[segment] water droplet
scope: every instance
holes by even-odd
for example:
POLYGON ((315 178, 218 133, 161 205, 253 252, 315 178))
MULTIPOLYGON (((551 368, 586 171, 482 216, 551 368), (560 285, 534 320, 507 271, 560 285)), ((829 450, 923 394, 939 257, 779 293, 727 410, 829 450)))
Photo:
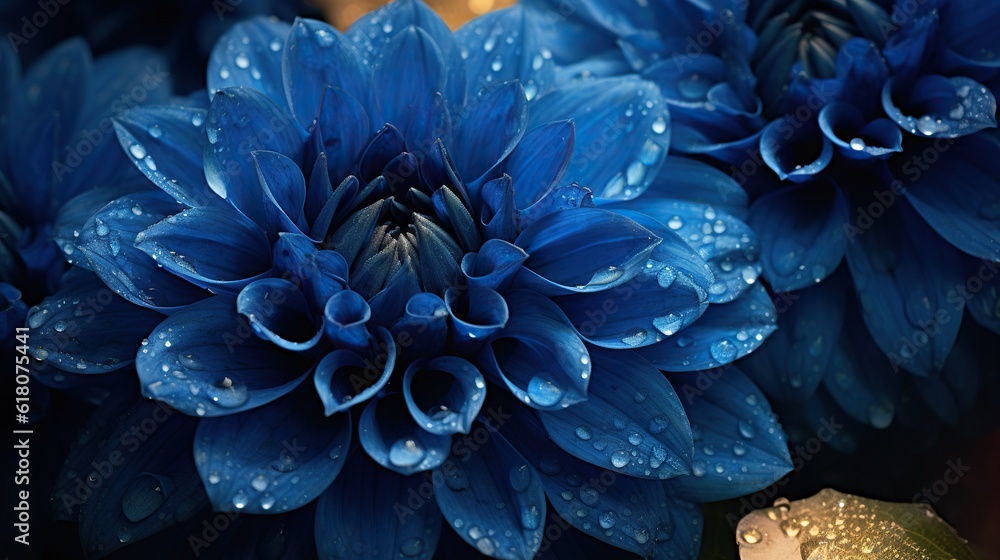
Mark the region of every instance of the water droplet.
POLYGON ((620 450, 613 453, 611 457, 611 462, 614 467, 619 468, 623 468, 628 465, 629 461, 630 461, 629 456, 625 451, 620 450))
POLYGON ((599 501, 599 494, 595 488, 587 486, 580 489, 579 493, 581 501, 585 504, 593 506, 599 501))
MULTIPOLYGON (((223 377, 223 379, 216 383, 208 386, 207 393, 212 402, 223 408, 234 408, 244 405, 249 399, 249 393, 245 384, 237 378, 223 377)), ((172 344, 167 340, 164 345, 168 347, 172 344)))
POLYGON ((626 336, 622 338, 622 342, 627 345, 632 347, 639 346, 648 337, 648 331, 639 327, 626 336))
POLYGON ((191 118, 191 124, 197 127, 202 125, 204 122, 204 116, 200 113, 194 113, 191 118))
POLYGON ((533 376, 529 383, 527 392, 529 397, 539 405, 544 407, 553 406, 561 400, 564 394, 563 390, 549 379, 545 374, 533 376))
POLYGON ((208 482, 211 484, 217 484, 221 481, 221 477, 218 471, 212 471, 208 476, 208 482))
POLYGON ((423 550, 424 545, 422 540, 418 538, 409 538, 401 544, 400 551, 401 554, 408 557, 414 557, 419 555, 423 550))
POLYGON ((260 492, 265 491, 269 483, 264 475, 260 474, 252 480, 251 485, 254 489, 260 492))
POLYGON ((670 336, 674 334, 680 329, 683 324, 683 322, 680 317, 675 316, 673 314, 663 317, 657 317, 652 320, 654 325, 663 335, 670 336))
POLYGON ((872 426, 877 429, 885 429, 891 424, 893 416, 893 411, 891 407, 887 407, 877 404, 873 404, 868 407, 867 413, 868 418, 872 426))
POLYGON ((614 513, 610 511, 606 511, 599 516, 599 523, 601 527, 605 529, 609 529, 615 525, 616 521, 614 513))
POLYGON ((272 52, 277 52, 281 50, 282 45, 279 39, 275 38, 270 41, 269 47, 272 52))
POLYGON ((512 488, 517 492, 524 492, 529 486, 531 479, 531 471, 527 465, 521 465, 521 466, 511 468, 509 472, 509 481, 512 488))
POLYGON ((580 426, 576 428, 575 432, 578 438, 585 441, 591 439, 592 435, 590 428, 585 426, 580 426))
POLYGON ((451 489, 455 491, 461 491, 468 487, 468 478, 465 472, 460 470, 456 470, 445 476, 445 484, 451 489))
POLYGON ((677 338, 675 342, 678 347, 687 347, 691 345, 694 341, 690 336, 686 335, 682 335, 677 338))
POLYGON ((120 542, 124 543, 128 542, 131 538, 131 534, 130 530, 127 526, 123 525, 118 531, 117 536, 120 542))
POLYGON ((656 416, 650 420, 649 427, 649 431, 653 434, 658 434, 664 431, 668 427, 669 423, 664 417, 660 416, 656 416))
POLYGON ((154 475, 142 474, 132 480, 122 499, 122 511, 128 520, 135 523, 147 518, 155 512, 164 502, 165 498, 161 482, 154 475))
POLYGON ((741 533, 741 537, 747 544, 755 544, 761 541, 761 536, 760 532, 756 529, 750 529, 741 533))
POLYGON ((234 495, 232 501, 233 505, 238 509, 245 508, 249 500, 249 497, 246 491, 240 488, 234 495))
POLYGON ((394 465, 398 467, 410 467, 419 463, 424 457, 426 453, 422 447, 416 440, 408 438, 404 438, 396 441, 391 447, 389 451, 389 461, 394 465))
POLYGON ((261 508, 265 510, 269 510, 273 506, 275 502, 275 498, 272 494, 268 493, 262 494, 260 499, 261 503, 261 508))
POLYGON ((721 364, 725 364, 731 362, 736 359, 738 352, 736 344, 726 338, 712 343, 710 347, 710 352, 714 359, 718 361, 721 364))
POLYGON ((631 432, 628 437, 628 441, 633 445, 640 445, 642 441, 642 435, 637 432, 631 432))
POLYGON ((130 153, 137 159, 143 159, 146 155, 146 151, 144 147, 140 144, 136 143, 137 144, 132 144, 129 148, 130 153))
POLYGON ((860 151, 864 150, 867 146, 865 142, 860 138, 853 138, 849 144, 853 150, 860 151))
POLYGON ((740 435, 745 438, 750 439, 754 438, 756 434, 756 430, 751 423, 745 420, 740 420, 738 423, 738 428, 740 435))
POLYGON ((667 128, 665 119, 662 117, 657 117, 652 124, 652 129, 655 134, 663 134, 667 128))
POLYGON ((532 530, 537 529, 540 523, 541 515, 538 506, 533 504, 522 511, 521 518, 521 524, 525 529, 532 530))

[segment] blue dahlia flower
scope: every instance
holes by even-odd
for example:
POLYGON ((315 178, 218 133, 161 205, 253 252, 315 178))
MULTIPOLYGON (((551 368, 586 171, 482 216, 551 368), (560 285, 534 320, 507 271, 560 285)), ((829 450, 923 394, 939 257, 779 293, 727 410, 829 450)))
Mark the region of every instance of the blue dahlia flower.
POLYGON ((631 76, 557 85, 552 54, 521 7, 488 14, 453 33, 423 3, 403 0, 371 13, 343 34, 322 22, 255 20, 237 25, 215 45, 208 69, 209 108, 163 106, 132 110, 114 121, 124 152, 159 190, 127 194, 107 204, 86 223, 73 243, 93 271, 31 310, 32 354, 39 361, 96 374, 129 366, 119 354, 129 346, 146 401, 112 400, 97 413, 72 453, 52 501, 62 518, 79 518, 85 552, 98 556, 139 541, 152 548, 180 546, 196 553, 222 548, 199 527, 211 507, 236 527, 225 538, 227 553, 261 547, 295 556, 316 551, 320 557, 430 557, 451 548, 441 519, 479 553, 496 558, 533 558, 555 522, 568 534, 553 546, 572 549, 583 535, 646 557, 697 557, 701 530, 700 502, 729 498, 765 487, 792 468, 784 437, 760 391, 730 363, 757 348, 775 328, 776 310, 760 283, 757 239, 743 222, 748 198, 732 180, 704 164, 668 158, 669 114, 656 85, 631 76), (59 343, 62 325, 94 294, 109 288, 128 302, 59 343), (94 465, 118 451, 128 456, 123 467, 106 476, 94 465), (100 499, 73 488, 79 475, 89 470, 100 499), (662 168, 674 169, 683 180, 654 180, 662 168), (99 332, 109 344, 76 343, 99 332))
MULTIPOLYGON (((28 308, 59 289, 61 279, 71 263, 84 264, 73 246, 74 238, 94 212, 128 191, 151 190, 148 182, 122 153, 113 128, 112 117, 144 104, 163 104, 171 100, 172 84, 165 62, 156 52, 142 48, 125 49, 92 59, 88 46, 78 37, 59 44, 22 72, 20 61, 6 41, 0 47, 0 209, 0 321, 3 356, 13 351, 15 328, 23 326, 28 308)), ((109 385, 123 386, 127 377, 119 375, 97 381, 49 367, 38 367, 31 381, 33 421, 43 413, 47 386, 69 390, 76 396, 92 401, 105 397, 109 385)), ((126 303, 109 291, 100 298, 105 306, 112 300, 126 303)), ((69 273, 74 276, 93 275, 82 269, 69 273)))
MULTIPOLYGON (((747 221, 759 235, 764 277, 774 292, 786 292, 779 319, 782 332, 743 366, 768 394, 805 415, 813 425, 829 410, 842 409, 856 424, 885 429, 910 393, 920 394, 934 413, 952 424, 975 398, 978 375, 988 366, 973 343, 981 326, 1000 333, 1000 291, 998 287, 1000 178, 990 163, 1000 155, 1000 136, 996 131, 996 96, 1000 89, 1000 46, 988 25, 1000 15, 1000 6, 959 0, 814 2, 699 2, 679 0, 651 5, 579 3, 561 11, 549 1, 532 2, 555 44, 565 44, 566 29, 584 29, 582 47, 559 52, 569 80, 585 73, 603 76, 637 74, 658 84, 672 113, 672 149, 715 165, 751 192, 754 201, 747 221), (560 26, 560 17, 568 17, 572 25, 560 26)), ((855 445, 845 430, 844 449, 855 445)))

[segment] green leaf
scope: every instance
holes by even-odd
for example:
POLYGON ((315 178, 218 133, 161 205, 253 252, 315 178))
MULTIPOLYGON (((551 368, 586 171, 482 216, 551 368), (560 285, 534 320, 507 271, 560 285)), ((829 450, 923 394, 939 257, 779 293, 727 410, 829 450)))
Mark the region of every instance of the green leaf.
POLYGON ((744 517, 737 527, 736 535, 741 560, 872 560, 878 558, 901 558, 916 560, 976 560, 964 540, 926 504, 885 502, 848 495, 827 488, 809 498, 791 502, 785 499, 776 500, 774 507, 757 510, 744 517))

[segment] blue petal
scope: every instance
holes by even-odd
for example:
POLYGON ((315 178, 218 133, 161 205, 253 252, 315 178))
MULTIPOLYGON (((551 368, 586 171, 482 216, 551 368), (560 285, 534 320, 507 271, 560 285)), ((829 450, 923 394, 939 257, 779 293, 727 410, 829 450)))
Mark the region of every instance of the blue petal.
POLYGON ((438 355, 444 347, 447 340, 449 314, 445 303, 438 295, 422 292, 411 297, 406 304, 403 317, 392 327, 393 338, 398 346, 404 361, 408 362, 415 358, 438 355))
POLYGON ((684 157, 668 156, 665 161, 661 170, 642 197, 632 201, 617 203, 607 207, 626 208, 642 212, 656 218, 664 224, 675 214, 671 208, 672 203, 678 201, 706 204, 717 210, 721 210, 739 219, 745 219, 746 210, 749 204, 749 198, 739 183, 731 176, 702 162, 684 157))
POLYGON ((547 298, 536 293, 523 290, 512 290, 503 294, 511 314, 506 326, 488 346, 484 347, 478 358, 480 369, 496 383, 504 383, 518 399, 537 409, 563 408, 586 399, 588 384, 591 372, 590 358, 587 348, 566 320, 559 308, 547 298), (539 364, 546 364, 545 371, 539 371, 539 364))
POLYGON ((541 45, 546 38, 542 36, 538 20, 517 4, 509 9, 495 10, 470 21, 455 32, 468 74, 468 97, 474 97, 485 84, 518 79, 524 87, 526 97, 530 101, 550 88, 554 80, 554 63, 551 52, 541 45), (516 41, 507 42, 506 37, 517 37, 516 41))
POLYGON ((434 293, 442 293, 449 287, 455 285, 462 277, 459 263, 462 257, 462 251, 446 231, 431 220, 419 214, 413 214, 413 224, 418 246, 420 250, 420 277, 423 291, 434 293))
POLYGON ((1000 15, 999 6, 992 4, 981 4, 971 0, 953 0, 941 6, 941 29, 948 47, 960 55, 974 61, 983 66, 1000 67, 1000 61, 995 50, 995 28, 993 24, 1000 15))
POLYGON ((61 370, 84 374, 106 373, 130 365, 134 359, 141 340, 163 318, 158 313, 138 307, 118 297, 92 272, 73 268, 63 276, 61 289, 28 311, 26 325, 31 329, 29 353, 37 360, 43 361, 61 370))
POLYGON ((560 182, 568 167, 572 156, 575 139, 575 126, 572 120, 542 124, 524 134, 521 140, 510 154, 505 163, 504 172, 512 177, 515 183, 515 201, 518 209, 525 209, 538 201, 560 182))
POLYGON ((1000 334, 1000 264, 994 262, 977 261, 966 264, 967 281, 962 291, 963 286, 956 287, 955 292, 949 292, 949 301, 955 302, 957 297, 964 299, 971 316, 980 324, 995 333, 1000 334), (969 288, 980 288, 975 290, 969 288))
POLYGON ((527 116, 527 102, 521 82, 514 80, 486 87, 469 99, 455 127, 452 156, 461 175, 471 181, 479 178, 488 172, 509 155, 524 135, 527 116))
POLYGON ((975 133, 987 128, 995 128, 997 124, 996 118, 997 102, 992 92, 975 80, 965 77, 945 77, 937 75, 925 75, 903 91, 896 78, 890 78, 886 83, 882 92, 882 103, 887 115, 901 128, 915 135, 939 138, 954 138, 975 133))
POLYGON ((249 218, 260 225, 264 223, 263 199, 256 170, 251 153, 256 150, 270 150, 286 155, 299 162, 306 134, 295 120, 283 109, 272 100, 256 90, 241 86, 217 92, 208 111, 206 129, 209 143, 204 148, 205 177, 212 190, 228 200, 249 218))
POLYGON ((361 443, 368 456, 384 467, 403 475, 408 475, 435 468, 447 459, 450 450, 451 438, 445 435, 436 435, 426 431, 408 414, 403 396, 397 393, 379 397, 369 402, 361 416, 358 429, 361 443))
POLYGON ((105 477, 100 499, 86 500, 81 509, 80 520, 81 546, 86 554, 95 557, 114 552, 128 543, 136 542, 192 517, 208 503, 195 469, 190 448, 197 421, 181 415, 160 403, 141 401, 128 411, 115 428, 105 435, 107 444, 100 447, 94 458, 94 463, 114 458, 121 462, 113 467, 113 473, 106 475, 95 470, 93 474, 105 477), (156 426, 152 432, 137 432, 137 426, 156 426))
MULTIPOLYGON (((659 221, 691 246, 708 265, 711 271, 711 276, 700 274, 694 276, 699 286, 703 286, 705 281, 714 278, 714 282, 708 287, 709 301, 713 303, 727 303, 741 296, 756 281, 761 269, 758 259, 760 250, 756 234, 744 222, 707 204, 666 199, 658 200, 652 198, 647 205, 640 202, 608 205, 612 209, 637 209, 659 221)), ((659 258, 664 262, 670 263, 673 259, 659 258)), ((683 268, 691 272, 695 268, 689 266, 683 268)))
MULTIPOLYGON (((92 188, 71 199, 60 210, 53 225, 52 238, 62 251, 67 262, 89 270, 91 266, 85 257, 76 252, 77 248, 76 243, 87 221, 95 214, 107 205, 120 197, 137 191, 148 190, 143 188, 151 185, 142 178, 142 184, 119 184, 112 186, 92 188)), ((20 238, 21 234, 3 232, 9 242, 20 238)), ((174 210, 179 212, 179 207, 174 210)))
MULTIPOLYGON (((24 326, 28 308, 22 299, 21 292, 14 286, 5 282, 0 282, 0 328, 4 328, 2 332, 15 333, 15 329, 24 326)), ((0 345, 0 349, 13 355, 13 348, 17 339, 12 336, 0 345)))
POLYGON ((476 367, 462 358, 451 356, 440 356, 433 358, 414 361, 405 371, 403 379, 403 393, 409 411, 416 423, 432 434, 448 435, 460 432, 468 433, 485 400, 485 381, 476 367))
POLYGON ((374 64, 373 79, 379 86, 374 92, 380 113, 372 116, 372 128, 379 128, 386 123, 391 123, 401 131, 411 152, 422 154, 430 150, 436 138, 447 138, 447 112, 440 94, 444 89, 448 79, 448 69, 445 65, 442 54, 433 38, 420 28, 410 27, 395 35, 391 41, 383 48, 374 64), (405 67, 409 72, 400 72, 405 67))
POLYGON ((810 181, 828 166, 834 154, 833 146, 829 139, 822 135, 815 121, 803 122, 794 120, 790 115, 773 122, 764 129, 760 139, 760 153, 763 160, 781 179, 796 182, 810 181))
POLYGON ((864 321, 879 347, 888 355, 896 372, 900 366, 917 375, 928 376, 942 367, 957 335, 959 320, 941 324, 936 318, 939 310, 948 308, 947 291, 961 283, 961 262, 956 252, 922 222, 905 199, 901 199, 847 248, 847 258, 864 314, 864 321), (940 327, 934 336, 928 336, 927 328, 940 327))
POLYGON ((552 188, 536 202, 527 208, 518 211, 518 221, 522 230, 528 227, 545 216, 563 210, 581 208, 593 208, 595 205, 592 192, 589 188, 580 186, 574 183, 570 185, 552 188))
POLYGON ((358 157, 364 150, 370 138, 370 123, 369 116, 360 102, 340 88, 328 87, 323 95, 316 123, 316 131, 321 134, 323 147, 328 161, 329 175, 336 178, 346 177, 353 169, 358 157))
POLYGON ((523 230, 514 243, 530 255, 518 277, 524 276, 525 283, 551 287, 547 290, 564 293, 573 292, 601 291, 623 284, 640 273, 650 255, 661 239, 631 219, 609 211, 595 208, 580 208, 573 211, 553 212, 542 217, 523 230))
POLYGON ((461 267, 469 286, 487 288, 503 291, 528 257, 527 253, 522 249, 503 240, 492 239, 481 245, 478 252, 467 253, 462 259, 461 267))
POLYGON ((664 371, 693 371, 727 364, 752 352, 776 329, 777 318, 774 306, 766 290, 758 283, 737 299, 727 304, 711 305, 701 318, 671 339, 637 350, 640 354, 664 371))
POLYGON ((799 187, 793 187, 769 193, 754 202, 748 221, 760 238, 762 249, 761 259, 766 277, 775 291, 786 292, 801 289, 823 280, 837 268, 847 248, 848 242, 844 226, 849 221, 847 204, 839 188, 826 180, 799 187))
POLYGON ((257 172, 263 197, 263 204, 267 227, 269 233, 280 231, 293 232, 304 232, 309 230, 304 215, 306 192, 305 178, 297 164, 286 156, 273 152, 259 150, 251 153, 257 172))
POLYGON ((479 194, 483 202, 480 221, 483 227, 485 237, 492 239, 500 239, 506 241, 514 241, 518 234, 517 217, 511 178, 505 175, 483 185, 479 194))
POLYGON ((861 113, 855 106, 840 101, 826 105, 820 112, 819 124, 824 136, 836 146, 837 153, 847 158, 856 160, 883 159, 890 157, 893 153, 902 151, 902 132, 889 119, 878 119, 866 124, 861 113))
POLYGON ((909 161, 900 169, 913 183, 907 187, 907 198, 920 215, 945 239, 960 250, 982 259, 1000 260, 1000 183, 993 165, 1000 155, 1000 139, 996 133, 985 133, 959 141, 956 145, 941 149, 941 160, 929 165, 931 158, 916 163, 909 161))
POLYGON ((785 435, 759 389, 738 369, 733 368, 727 371, 716 370, 675 374, 670 376, 671 383, 681 393, 692 431, 697 434, 694 444, 694 460, 691 474, 671 479, 670 483, 682 498, 698 502, 720 501, 750 494, 769 486, 793 469, 785 435))
POLYGON ((362 556, 374 560, 393 560, 403 557, 419 560, 428 560, 434 556, 441 530, 441 516, 436 503, 430 493, 434 490, 422 475, 404 476, 375 467, 361 453, 354 453, 346 468, 319 499, 315 519, 315 545, 321 559, 332 560, 362 556))
POLYGON ((355 350, 337 350, 326 355, 318 364, 313 379, 317 391, 324 405, 326 416, 346 410, 371 398, 384 388, 390 379, 396 360, 396 347, 386 330, 380 328, 376 333, 377 341, 373 340, 367 347, 355 350))
POLYGON ((186 414, 201 416, 219 416, 233 414, 263 405, 287 394, 303 381, 312 363, 298 354, 286 351, 255 336, 247 321, 237 313, 236 302, 229 296, 215 296, 186 307, 160 323, 150 335, 136 358, 136 367, 144 395, 167 403, 186 414))
POLYGON ((509 311, 503 296, 490 288, 475 287, 460 289, 451 287, 446 291, 444 301, 451 320, 450 341, 456 351, 464 355, 472 354, 503 329, 509 318, 509 311))
POLYGON ((207 111, 174 106, 139 108, 116 116, 114 123, 119 143, 139 170, 162 190, 175 199, 189 206, 218 205, 224 200, 207 185, 203 161, 203 154, 206 143, 204 125, 207 111))
POLYGON ((321 308, 325 305, 330 296, 346 287, 348 274, 348 265, 340 254, 329 250, 317 250, 312 240, 302 234, 282 233, 274 244, 273 253, 274 274, 300 286, 312 308, 321 308))
POLYGON ((633 348, 653 344, 673 335, 696 320, 708 305, 708 288, 712 285, 714 278, 707 264, 679 237, 664 226, 646 216, 630 211, 620 211, 623 215, 641 224, 663 240, 654 250, 640 273, 626 283, 609 290, 556 297, 554 301, 558 304, 582 337, 590 343, 609 348, 633 348))
MULTIPOLYGON (((552 445, 539 419, 529 412, 519 410, 504 422, 504 433, 511 434, 511 441, 531 462, 539 474, 546 494, 553 508, 573 527, 595 538, 644 557, 658 558, 658 554, 678 554, 682 557, 695 557, 702 525, 700 513, 695 505, 678 498, 669 486, 659 481, 618 475, 613 470, 582 461, 552 445)), ((557 544, 550 542, 554 547, 550 552, 563 552, 562 540, 557 544)), ((591 547, 582 557, 588 557, 594 552, 591 547)))
POLYGON ((315 402, 305 399, 309 392, 300 391, 263 406, 234 415, 200 420, 193 444, 195 461, 202 482, 216 511, 243 512, 258 514, 287 511, 298 508, 318 497, 337 476, 346 461, 351 440, 352 428, 350 414, 341 414, 327 420, 315 402))
POLYGON ((592 348, 590 352, 594 370, 588 391, 588 399, 565 410, 540 413, 546 430, 555 443, 568 453, 599 467, 624 475, 641 478, 664 479, 690 472, 693 447, 691 429, 679 399, 670 384, 654 366, 633 352, 592 348))
POLYGON ((341 89, 354 99, 365 100, 369 94, 370 72, 363 67, 356 51, 340 32, 325 22, 297 17, 283 46, 282 77, 289 104, 298 122, 304 127, 309 127, 319 114, 327 86, 341 89))
POLYGON ((455 238, 464 250, 476 250, 482 245, 482 239, 476 224, 466 205, 451 188, 443 187, 436 190, 431 198, 435 208, 435 213, 439 219, 447 222, 455 232, 455 238))
MULTIPOLYGON (((855 421, 879 429, 885 429, 892 422, 903 376, 892 370, 888 361, 865 329, 847 328, 841 330, 823 377, 823 383, 833 400, 855 421)), ((856 304, 852 303, 844 323, 855 326, 861 320, 856 304)))
POLYGON ((91 217, 78 232, 79 236, 74 239, 76 246, 85 257, 96 274, 116 293, 134 304, 166 312, 181 307, 204 297, 206 292, 157 265, 156 261, 133 244, 136 236, 152 225, 182 210, 181 206, 172 200, 170 196, 158 191, 147 191, 124 196, 113 201, 91 217))
MULTIPOLYGON (((981 376, 992 367, 980 362, 979 355, 983 354, 976 347, 983 339, 977 341, 971 336, 959 336, 940 374, 925 378, 913 378, 914 384, 921 395, 937 416, 946 423, 952 426, 957 426, 962 416, 972 410, 976 402, 981 376)), ((966 335, 967 331, 961 334, 966 335)))
POLYGON ((253 88, 265 94, 273 101, 283 108, 287 108, 287 102, 281 78, 282 74, 282 47, 291 27, 286 23, 272 18, 258 17, 253 19, 237 22, 223 35, 216 42, 208 61, 207 85, 210 96, 214 96, 217 91, 231 87, 244 86, 253 88))
POLYGON ((669 144, 669 135, 665 134, 667 113, 658 89, 653 83, 631 78, 608 78, 567 84, 555 91, 539 98, 532 106, 529 116, 529 129, 550 121, 572 118, 576 124, 576 138, 572 160, 563 182, 576 182, 591 188, 599 199, 631 199, 642 193, 660 170, 669 144))
POLYGON ((358 351, 367 347, 370 339, 367 324, 371 316, 371 310, 367 302, 356 292, 349 290, 343 290, 332 295, 325 304, 324 313, 326 320, 325 327, 328 338, 333 342, 336 347, 358 351))
MULTIPOLYGON (((389 44, 412 27, 426 34, 434 43, 440 51, 441 60, 447 73, 447 84, 444 89, 438 89, 445 97, 450 111, 455 112, 463 106, 465 99, 466 82, 465 69, 458 45, 449 28, 436 13, 420 0, 403 0, 375 9, 362 17, 349 28, 347 35, 367 59, 374 60, 389 48, 389 44)), ((386 82, 375 81, 383 88, 386 82)), ((405 66, 394 66, 397 70, 405 66)))
POLYGON ((486 440, 476 451, 463 453, 460 460, 448 461, 433 473, 434 481, 443 480, 445 484, 435 484, 435 499, 445 519, 463 539, 480 553, 495 558, 514 560, 534 557, 542 542, 543 523, 546 511, 545 496, 539 475, 510 443, 489 424, 477 424, 474 434, 482 430, 486 440))
POLYGON ((816 391, 830 363, 832 355, 839 352, 839 341, 844 324, 845 288, 848 278, 834 277, 822 283, 793 293, 777 294, 778 329, 764 346, 740 362, 743 370, 774 400, 790 403, 802 403, 816 391))
POLYGON ((305 351, 319 343, 323 330, 315 318, 304 295, 295 284, 281 278, 264 278, 251 283, 239 293, 236 301, 237 311, 247 317, 255 333, 260 337, 288 350, 305 351))
POLYGON ((135 246, 150 256, 166 269, 196 285, 223 292, 239 290, 271 268, 271 245, 263 231, 234 209, 223 207, 196 207, 168 217, 136 235, 135 246))

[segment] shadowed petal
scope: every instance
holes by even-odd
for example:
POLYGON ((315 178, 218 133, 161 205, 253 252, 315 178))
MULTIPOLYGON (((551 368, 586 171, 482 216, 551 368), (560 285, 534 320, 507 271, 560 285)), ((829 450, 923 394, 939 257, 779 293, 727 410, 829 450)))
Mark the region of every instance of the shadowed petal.
POLYGON ((453 356, 439 356, 434 358, 414 361, 407 369, 403 378, 403 392, 409 412, 420 426, 432 433, 442 435, 457 433, 468 433, 485 400, 485 381, 475 366, 461 358, 453 356))
POLYGON ((407 412, 403 396, 397 393, 379 397, 367 403, 359 421, 359 435, 363 448, 371 458, 384 467, 403 475, 408 475, 435 468, 447 459, 450 449, 451 440, 449 436, 433 434, 422 429, 407 412))

